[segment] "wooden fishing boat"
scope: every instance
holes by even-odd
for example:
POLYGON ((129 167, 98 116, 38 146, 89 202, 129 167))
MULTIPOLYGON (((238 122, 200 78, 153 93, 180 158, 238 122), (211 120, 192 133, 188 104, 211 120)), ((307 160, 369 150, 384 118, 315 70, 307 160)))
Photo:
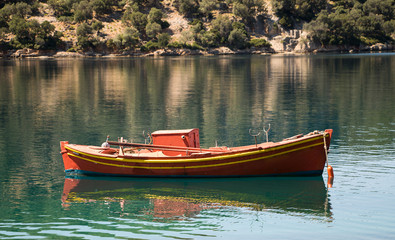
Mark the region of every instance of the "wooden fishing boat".
POLYGON ((200 148, 199 129, 187 129, 185 130, 160 130, 152 133, 152 144, 127 143, 123 139, 116 141, 107 141, 100 146, 70 144, 66 141, 60 142, 62 156, 66 173, 71 174, 143 177, 237 177, 260 176, 295 175, 321 175, 327 160, 327 151, 329 147, 332 133, 331 129, 323 131, 315 131, 305 135, 300 134, 283 140, 279 142, 271 142, 257 143, 253 145, 236 147, 220 147, 200 148))

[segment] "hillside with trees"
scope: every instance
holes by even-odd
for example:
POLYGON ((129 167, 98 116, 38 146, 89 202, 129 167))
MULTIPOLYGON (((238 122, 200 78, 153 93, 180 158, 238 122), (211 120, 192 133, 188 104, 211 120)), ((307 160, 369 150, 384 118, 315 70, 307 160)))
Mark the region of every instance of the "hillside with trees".
POLYGON ((47 53, 61 51, 72 53, 109 54, 146 54, 161 49, 163 53, 179 55, 203 52, 214 53, 241 52, 257 53, 297 51, 305 52, 323 49, 348 50, 370 50, 378 44, 385 44, 389 50, 393 48, 395 36, 395 1, 391 0, 221 0, 50 0, 5 0, 0 3, 0 50, 4 56, 9 56, 19 49, 29 49, 33 52, 47 53))

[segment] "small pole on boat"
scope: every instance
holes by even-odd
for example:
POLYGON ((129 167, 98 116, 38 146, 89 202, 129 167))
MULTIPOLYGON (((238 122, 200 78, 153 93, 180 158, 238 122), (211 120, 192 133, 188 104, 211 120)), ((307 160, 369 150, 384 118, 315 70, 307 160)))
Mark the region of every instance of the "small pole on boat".
POLYGON ((258 137, 261 133, 261 132, 260 130, 257 134, 253 134, 251 133, 252 131, 251 127, 249 130, 249 134, 255 138, 255 144, 257 148, 257 135, 258 137))
POLYGON ((270 122, 268 127, 267 131, 264 126, 263 128, 264 133, 265 131, 266 138, 266 142, 268 142, 268 133, 270 129, 270 122))

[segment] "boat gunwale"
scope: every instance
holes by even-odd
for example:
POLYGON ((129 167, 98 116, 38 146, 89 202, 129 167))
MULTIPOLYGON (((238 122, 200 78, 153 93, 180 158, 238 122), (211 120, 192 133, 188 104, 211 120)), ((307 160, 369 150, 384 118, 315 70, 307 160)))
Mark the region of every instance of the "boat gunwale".
MULTIPOLYGON (((277 145, 269 146, 265 148, 253 147, 255 145, 251 145, 252 148, 246 149, 241 149, 238 151, 232 151, 221 153, 215 153, 211 155, 203 156, 195 155, 197 156, 183 156, 155 157, 139 156, 115 155, 110 157, 108 156, 102 156, 107 154, 96 155, 73 149, 69 144, 65 145, 65 149, 67 149, 67 155, 82 158, 79 154, 91 158, 95 158, 96 160, 83 158, 83 160, 93 161, 91 162, 101 163, 100 160, 109 161, 114 161, 126 163, 156 163, 154 164, 163 163, 169 164, 184 163, 205 162, 212 161, 225 160, 233 158, 241 158, 264 153, 269 153, 275 151, 282 150, 282 149, 315 141, 328 137, 329 133, 325 132, 323 133, 315 134, 310 136, 306 135, 301 138, 277 142, 277 145)), ((259 159, 277 156, 304 149, 317 146, 323 144, 323 141, 318 143, 278 153, 251 159, 252 158, 246 159, 249 161, 259 160, 259 159)), ((228 163, 231 164, 240 163, 244 161, 235 161, 228 163)), ((73 144, 77 146, 89 146, 87 145, 79 145, 73 144)), ((125 167, 125 165, 121 165, 119 166, 125 167)), ((104 164, 111 164, 109 163, 102 163, 104 164)))

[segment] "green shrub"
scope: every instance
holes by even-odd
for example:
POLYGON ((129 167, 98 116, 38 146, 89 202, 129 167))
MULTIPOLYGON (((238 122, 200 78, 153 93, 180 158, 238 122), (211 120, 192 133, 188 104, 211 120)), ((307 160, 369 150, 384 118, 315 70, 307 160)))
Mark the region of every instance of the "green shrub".
POLYGON ((85 37, 92 34, 92 28, 89 24, 85 23, 80 24, 77 28, 76 31, 77 36, 85 37))
POLYGON ((97 44, 98 40, 93 37, 92 27, 88 24, 87 23, 83 23, 79 25, 76 30, 77 38, 77 45, 79 48, 84 50, 90 48, 94 47, 97 44))
POLYGON ((100 30, 104 28, 104 26, 102 22, 100 21, 94 21, 92 24, 92 29, 96 31, 98 34, 100 30))
POLYGON ((185 48, 195 50, 204 50, 204 48, 200 45, 198 43, 194 42, 191 44, 178 42, 176 41, 169 43, 168 46, 170 48, 185 48))
POLYGON ((241 29, 239 30, 243 31, 244 34, 248 36, 248 35, 245 24, 244 24, 240 22, 234 22, 232 23, 232 27, 233 31, 235 29, 241 29))
POLYGON ((99 15, 111 13, 112 11, 112 7, 116 5, 117 3, 117 1, 111 0, 91 0, 92 9, 99 15))
POLYGON ((122 44, 124 47, 129 48, 135 47, 138 44, 139 40, 139 34, 137 30, 133 28, 126 28, 123 35, 122 44))
POLYGON ((19 2, 15 4, 5 4, 3 8, 0 9, 0 27, 4 27, 8 28, 8 24, 12 17, 24 18, 32 13, 32 7, 28 4, 24 2, 19 2))
POLYGON ((148 21, 148 22, 155 23, 153 22, 160 24, 162 20, 163 16, 163 12, 160 10, 156 8, 151 8, 151 9, 147 17, 148 21))
POLYGON ((142 46, 143 48, 142 52, 143 51, 149 51, 157 49, 160 47, 158 42, 149 41, 150 42, 148 42, 144 45, 142 46))
POLYGON ((32 45, 34 41, 34 37, 31 33, 32 28, 31 27, 29 23, 25 19, 18 17, 13 17, 9 23, 9 29, 15 36, 11 43, 15 48, 32 47, 32 45))
POLYGON ((291 18, 287 15, 283 16, 279 21, 279 24, 285 28, 287 29, 291 29, 293 27, 294 23, 292 19, 293 18, 291 18))
POLYGON ((241 3, 236 2, 233 7, 233 13, 234 15, 242 18, 245 19, 249 17, 250 17, 250 13, 248 7, 245 5, 241 3))
POLYGON ((219 43, 218 39, 217 34, 216 34, 210 31, 204 31, 198 35, 198 40, 201 45, 205 47, 216 47, 220 44, 219 43))
POLYGON ((212 28, 211 30, 212 32, 217 34, 219 39, 220 39, 220 43, 226 43, 228 39, 229 35, 232 30, 232 23, 230 19, 227 16, 223 15, 219 15, 216 19, 212 21, 212 28))
POLYGON ((255 22, 255 17, 258 13, 262 15, 264 13, 266 13, 265 4, 266 3, 262 0, 235 0, 233 6, 233 14, 236 16, 241 18, 243 22, 245 22, 247 25, 252 26, 253 22, 255 22))
POLYGON ((171 36, 167 33, 161 33, 163 34, 159 34, 157 37, 158 39, 158 43, 160 47, 167 47, 171 39, 171 36))
POLYGON ((5 24, 5 26, 7 26, 7 22, 10 21, 11 17, 12 16, 14 12, 14 8, 12 4, 7 4, 2 8, 0 10, 0 22, 4 22, 5 24))
POLYGON ((56 17, 67 16, 73 16, 72 10, 73 8, 73 4, 74 4, 80 1, 77 0, 48 0, 47 3, 54 9, 56 17))
POLYGON ((237 29, 233 29, 229 35, 228 41, 230 45, 231 46, 238 49, 243 49, 247 47, 248 45, 248 38, 246 34, 245 34, 243 30, 236 28, 237 29))
POLYGON ((80 22, 85 21, 89 19, 92 19, 93 15, 93 13, 91 5, 87 0, 84 0, 82 1, 73 5, 74 11, 74 19, 76 22, 80 22))
POLYGON ((318 15, 317 19, 305 25, 305 28, 311 32, 311 36, 315 40, 320 42, 323 46, 332 45, 358 45, 360 41, 359 36, 358 29, 355 24, 355 20, 351 17, 349 13, 351 11, 340 8, 335 12, 330 14, 328 11, 324 10, 318 15))
POLYGON ((217 0, 202 0, 199 5, 199 11, 204 15, 207 17, 211 16, 213 10, 216 8, 217 4, 217 0))
MULTIPOLYGON (((292 28, 296 22, 300 22, 301 20, 306 21, 310 21, 316 17, 319 13, 327 7, 327 0, 296 0, 298 1, 290 0, 272 0, 272 6, 275 13, 280 19, 279 24, 288 29, 292 28)), ((345 3, 348 1, 344 1, 344 5, 345 3)))
POLYGON ((170 48, 185 48, 185 44, 177 41, 173 41, 175 42, 168 43, 167 47, 168 46, 170 48))
POLYGON ((152 22, 151 24, 151 22, 147 24, 145 29, 147 36, 151 38, 155 38, 161 31, 162 30, 161 26, 157 23, 156 22, 152 22))
POLYGON ((394 20, 386 21, 383 25, 383 31, 384 31, 386 35, 391 36, 391 35, 395 35, 395 18, 394 20))
POLYGON ((179 12, 184 15, 188 17, 192 17, 194 15, 198 13, 199 6, 196 0, 176 0, 175 3, 175 5, 179 12))
POLYGON ((122 20, 129 26, 132 26, 137 29, 140 33, 144 33, 147 23, 147 15, 140 12, 133 12, 129 14, 123 16, 122 20))
POLYGON ((195 42, 191 43, 193 44, 189 44, 185 45, 187 46, 187 48, 194 50, 204 50, 204 48, 202 46, 195 42))
POLYGON ((251 39, 249 42, 250 45, 257 48, 266 48, 271 47, 271 44, 267 41, 264 39, 251 39))
POLYGON ((16 36, 12 40, 10 44, 15 48, 26 48, 45 49, 54 48, 61 43, 60 39, 62 35, 58 32, 55 31, 55 27, 47 21, 40 24, 38 21, 34 20, 28 21, 22 18, 18 17, 13 17, 9 23, 9 30, 16 36))

